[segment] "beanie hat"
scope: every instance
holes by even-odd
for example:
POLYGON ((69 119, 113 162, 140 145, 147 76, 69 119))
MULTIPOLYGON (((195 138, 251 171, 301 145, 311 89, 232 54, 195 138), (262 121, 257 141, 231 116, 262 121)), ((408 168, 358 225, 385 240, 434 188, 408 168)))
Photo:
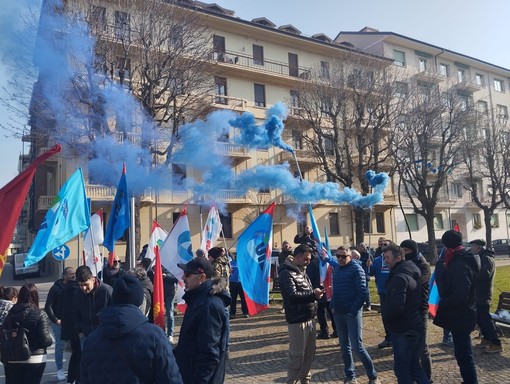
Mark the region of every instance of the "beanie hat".
POLYGON ((212 259, 216 259, 221 256, 222 252, 223 252, 221 248, 219 247, 214 247, 208 250, 208 256, 214 258, 212 259))
POLYGON ((411 250, 413 254, 417 254, 418 252, 418 248, 417 244, 414 240, 410 239, 406 239, 408 240, 404 240, 400 245, 401 248, 407 248, 411 250))
POLYGON ((455 248, 462 245, 462 233, 459 232, 454 230, 448 230, 443 234, 442 238, 442 242, 446 248, 454 249, 455 248))
POLYGON ((124 275, 119 277, 114 284, 113 290, 112 297, 113 304, 130 304, 134 305, 138 307, 143 303, 144 297, 144 291, 143 287, 140 282, 136 277, 129 275, 124 275))

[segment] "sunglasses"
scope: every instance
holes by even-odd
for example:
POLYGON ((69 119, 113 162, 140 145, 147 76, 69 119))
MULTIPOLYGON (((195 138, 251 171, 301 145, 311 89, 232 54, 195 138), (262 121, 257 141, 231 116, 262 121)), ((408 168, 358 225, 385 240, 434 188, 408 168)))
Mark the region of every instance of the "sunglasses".
POLYGON ((117 264, 122 262, 119 260, 115 260, 114 259, 113 264, 117 264))
POLYGON ((184 272, 183 276, 187 278, 190 277, 192 275, 198 275, 202 273, 200 272, 184 272))
POLYGON ((350 255, 340 254, 336 254, 337 259, 338 258, 340 258, 344 259, 348 257, 350 255))

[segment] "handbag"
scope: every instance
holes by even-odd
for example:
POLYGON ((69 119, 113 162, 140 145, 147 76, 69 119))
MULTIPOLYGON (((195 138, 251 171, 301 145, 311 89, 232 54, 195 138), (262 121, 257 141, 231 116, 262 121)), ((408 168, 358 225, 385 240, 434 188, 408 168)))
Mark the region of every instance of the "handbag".
POLYGON ((1 354, 0 361, 4 364, 11 361, 27 361, 32 355, 27 335, 28 331, 23 327, 23 323, 28 313, 27 311, 20 324, 19 322, 10 322, 10 327, 2 330, 0 341, 1 347, 0 346, 1 354))

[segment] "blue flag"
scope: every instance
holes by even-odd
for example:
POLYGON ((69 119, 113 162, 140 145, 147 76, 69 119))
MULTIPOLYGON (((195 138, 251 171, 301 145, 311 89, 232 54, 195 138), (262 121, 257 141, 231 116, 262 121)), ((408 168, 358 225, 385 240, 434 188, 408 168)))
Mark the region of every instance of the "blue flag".
POLYGON ((240 280, 243 288, 248 309, 250 315, 254 315, 268 308, 269 306, 269 283, 270 261, 272 248, 273 222, 274 202, 238 237, 237 254, 237 261, 240 280))
POLYGON ((83 231, 87 229, 90 225, 90 218, 89 205, 87 201, 81 167, 65 182, 55 199, 39 229, 35 239, 27 255, 24 263, 26 267, 36 263, 43 258, 49 252, 55 248, 64 244, 83 231))
POLYGON ((105 247, 112 253, 114 250, 115 241, 122 237, 126 229, 130 227, 130 219, 129 198, 127 189, 126 172, 126 167, 124 163, 123 167, 123 171, 118 186, 110 214, 104 238, 103 245, 105 247))
MULTIPOLYGON (((316 242, 316 245, 319 255, 322 253, 322 242, 319 230, 315 219, 313 213, 312 205, 308 203, 308 209, 312 228, 314 237, 316 242)), ((325 263, 320 263, 320 283, 323 284, 325 277, 326 279, 327 268, 327 264, 325 263)), ((329 253, 329 248, 328 251, 329 253)))

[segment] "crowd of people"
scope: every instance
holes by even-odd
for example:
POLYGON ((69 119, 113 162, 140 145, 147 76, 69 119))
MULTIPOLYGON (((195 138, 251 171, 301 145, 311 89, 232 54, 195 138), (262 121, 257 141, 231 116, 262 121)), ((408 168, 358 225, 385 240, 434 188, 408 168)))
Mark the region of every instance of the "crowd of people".
MULTIPOLYGON (((177 345, 173 346, 174 308, 177 278, 164 268, 163 279, 166 317, 164 327, 153 324, 153 261, 142 254, 136 267, 124 272, 118 256, 95 277, 88 266, 66 267, 62 275, 49 290, 44 310, 40 310, 37 287, 31 283, 24 284, 19 291, 12 287, 0 287, 0 330, 9 329, 15 324, 21 324, 27 331, 31 354, 29 360, 4 362, 6 383, 39 383, 45 370, 48 347, 54 343, 57 380, 69 383, 224 383, 225 366, 229 353, 230 322, 236 318, 238 297, 243 317, 249 316, 235 255, 229 256, 226 248, 214 247, 205 252, 198 250, 195 258, 185 264, 177 264, 183 273, 185 311, 177 345), (66 376, 63 359, 65 342, 70 346, 71 353, 66 376)), ((393 349, 395 378, 397 383, 433 383, 433 364, 427 342, 431 269, 414 240, 405 240, 399 245, 381 237, 373 254, 365 243, 360 243, 356 247, 340 246, 331 254, 315 240, 311 226, 306 226, 303 234, 295 235, 295 249, 285 240, 279 257, 278 278, 289 339, 286 383, 310 383, 317 339, 337 338, 344 365, 344 383, 357 383, 354 357, 360 359, 370 384, 380 383, 375 365, 362 340, 363 312, 373 310, 368 287, 371 277, 375 278, 385 336, 377 347, 393 349), (330 264, 331 278, 324 278, 322 270, 330 264)), ((441 237, 445 250, 437 262, 435 276, 441 300, 433 323, 443 328, 446 337, 450 337, 463 382, 478 383, 470 335, 478 324, 483 339, 475 346, 489 353, 501 353, 502 347, 489 313, 495 272, 494 254, 481 239, 472 241, 470 250, 462 247, 462 233, 450 230, 441 237)))

